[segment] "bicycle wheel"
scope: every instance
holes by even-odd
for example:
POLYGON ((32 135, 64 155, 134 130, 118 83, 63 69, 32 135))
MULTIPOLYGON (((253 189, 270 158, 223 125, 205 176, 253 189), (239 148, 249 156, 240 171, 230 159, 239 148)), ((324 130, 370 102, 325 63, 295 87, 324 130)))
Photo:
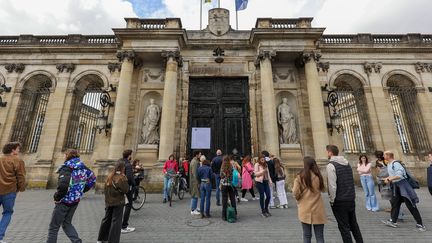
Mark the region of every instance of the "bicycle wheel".
POLYGON ((175 187, 173 182, 170 183, 169 194, 169 205, 171 208, 172 204, 172 201, 175 188, 173 187, 175 187))
POLYGON ((181 178, 179 183, 178 190, 177 194, 179 199, 182 200, 184 197, 185 191, 184 186, 184 182, 183 180, 185 179, 181 178))
POLYGON ((132 204, 132 209, 134 209, 136 211, 142 208, 146 200, 146 192, 144 187, 143 186, 139 186, 138 188, 138 192, 136 197, 132 204))

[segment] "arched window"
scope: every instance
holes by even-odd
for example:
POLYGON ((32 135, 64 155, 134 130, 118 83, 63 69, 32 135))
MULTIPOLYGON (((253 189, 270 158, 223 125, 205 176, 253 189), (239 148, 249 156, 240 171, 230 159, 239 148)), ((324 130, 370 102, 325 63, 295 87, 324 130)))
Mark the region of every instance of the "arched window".
POLYGON ((417 102, 417 91, 413 82, 406 77, 398 74, 390 77, 387 82, 387 86, 389 87, 389 96, 392 108, 396 128, 402 149, 405 154, 416 154, 420 155, 429 151, 431 147, 430 146, 420 109, 417 102))
POLYGON ((336 78, 334 83, 339 99, 338 105, 336 107, 341 117, 342 131, 342 135, 344 143, 344 152, 349 153, 359 153, 374 152, 374 146, 370 131, 368 111, 364 90, 360 80, 353 76, 348 74, 343 74, 336 78))
POLYGON ((72 101, 70 113, 67 127, 68 127, 64 145, 64 149, 74 148, 75 149, 79 149, 81 153, 89 153, 93 152, 96 133, 96 122, 101 110, 100 99, 103 85, 103 81, 96 75, 90 74, 83 77, 77 82, 72 101))
POLYGON ((28 153, 36 153, 42 132, 47 106, 50 94, 50 88, 53 86, 51 81, 46 75, 35 75, 26 82, 21 93, 19 104, 17 110, 17 115, 13 127, 11 141, 19 141, 22 145, 22 151, 28 153))

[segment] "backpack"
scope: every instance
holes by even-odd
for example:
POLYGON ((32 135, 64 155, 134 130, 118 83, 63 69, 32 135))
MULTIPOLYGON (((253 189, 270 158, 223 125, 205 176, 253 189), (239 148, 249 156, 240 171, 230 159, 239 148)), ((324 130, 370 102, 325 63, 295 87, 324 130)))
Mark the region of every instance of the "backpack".
POLYGON ((237 187, 239 184, 239 172, 235 169, 233 169, 232 178, 232 183, 231 181, 232 186, 237 187))
POLYGON ((392 168, 394 171, 394 163, 400 163, 404 169, 406 173, 406 179, 413 189, 419 189, 420 187, 420 186, 419 182, 411 172, 406 168, 404 164, 403 165, 400 161, 396 161, 392 164, 392 168))
POLYGON ((235 223, 237 218, 236 216, 235 209, 235 208, 230 205, 227 208, 226 214, 227 222, 231 223, 235 223))

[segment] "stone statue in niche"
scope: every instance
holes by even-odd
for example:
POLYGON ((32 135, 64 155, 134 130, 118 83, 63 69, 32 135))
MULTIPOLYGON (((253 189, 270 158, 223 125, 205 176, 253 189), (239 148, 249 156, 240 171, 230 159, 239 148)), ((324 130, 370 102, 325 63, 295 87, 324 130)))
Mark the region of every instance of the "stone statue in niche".
POLYGON ((142 128, 141 141, 142 144, 158 144, 159 142, 159 126, 158 126, 161 113, 160 107, 154 103, 154 99, 150 99, 150 104, 147 106, 146 111, 144 115, 143 124, 142 128))
POLYGON ((280 140, 281 144, 298 144, 298 142, 296 124, 295 118, 288 103, 288 99, 286 98, 282 98, 282 103, 278 106, 278 110, 277 114, 278 118, 278 122, 280 125, 282 129, 281 135, 280 136, 280 140))

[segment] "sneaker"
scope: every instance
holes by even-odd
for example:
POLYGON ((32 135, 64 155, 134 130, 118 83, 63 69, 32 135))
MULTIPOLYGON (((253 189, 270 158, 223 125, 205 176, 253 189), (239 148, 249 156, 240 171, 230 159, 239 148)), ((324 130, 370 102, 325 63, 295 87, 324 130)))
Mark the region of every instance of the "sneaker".
POLYGON ((268 210, 266 213, 268 217, 272 216, 272 215, 268 210))
POLYGON ((391 219, 384 221, 383 219, 382 222, 383 223, 388 226, 390 227, 397 228, 398 227, 397 223, 393 223, 391 220, 391 219))
POLYGON ((268 216, 267 213, 263 212, 265 213, 261 213, 261 216, 265 218, 269 217, 268 216))
POLYGON ((259 200, 259 197, 255 197, 251 199, 253 200, 256 201, 254 200, 259 200))
POLYGON ((244 198, 239 199, 243 202, 248 202, 248 199, 244 198))
POLYGON ((135 231, 135 228, 131 227, 127 227, 123 229, 121 229, 121 233, 129 233, 135 231))
POLYGON ((200 209, 198 208, 196 208, 195 211, 200 212, 200 209))
POLYGON ((268 207, 271 209, 275 209, 277 207, 273 206, 268 207))
POLYGON ((194 211, 191 211, 191 215, 200 215, 200 214, 199 210, 198 212, 196 208, 194 211))
POLYGON ((416 230, 421 232, 425 232, 426 230, 425 226, 424 225, 416 224, 416 230))
POLYGON ((239 197, 237 195, 236 199, 237 197, 237 202, 240 203, 240 201, 241 201, 239 197))
MULTIPOLYGON (((109 241, 98 241, 95 243, 107 243, 109 241)), ((0 242, 1 243, 5 243, 7 242, 1 241, 0 242)))
POLYGON ((288 209, 288 204, 286 204, 284 205, 283 206, 284 209, 288 209))

